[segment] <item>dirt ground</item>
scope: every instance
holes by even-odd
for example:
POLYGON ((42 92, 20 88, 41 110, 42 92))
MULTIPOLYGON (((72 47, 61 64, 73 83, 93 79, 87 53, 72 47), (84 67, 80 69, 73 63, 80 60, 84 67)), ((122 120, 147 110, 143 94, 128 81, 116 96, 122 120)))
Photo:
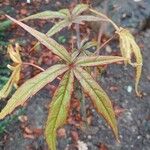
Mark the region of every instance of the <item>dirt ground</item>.
MULTIPOLYGON (((99 81, 101 85, 107 92, 113 103, 118 108, 118 112, 124 110, 122 113, 118 113, 118 123, 120 135, 120 143, 116 143, 111 131, 108 127, 105 122, 96 112, 88 101, 86 106, 87 110, 92 117, 90 121, 90 126, 85 129, 70 124, 64 126, 60 132, 65 132, 65 136, 59 136, 58 141, 58 150, 77 150, 77 145, 74 141, 74 137, 78 136, 78 141, 82 141, 83 149, 78 149, 81 150, 150 150, 150 64, 150 12, 150 0, 142 0, 138 2, 135 0, 121 0, 115 1, 109 0, 108 15, 112 17, 114 21, 121 25, 130 29, 134 34, 141 48, 143 56, 143 71, 140 86, 143 95, 142 99, 136 96, 134 90, 134 71, 130 66, 125 67, 122 65, 109 65, 107 70, 102 75, 99 81)), ((43 136, 44 123, 47 116, 47 105, 49 104, 51 93, 45 88, 32 97, 29 101, 24 113, 20 118, 13 121, 8 124, 4 132, 0 136, 0 150, 46 150, 48 149, 43 136), (31 135, 30 132, 34 132, 31 135), (27 121, 25 116, 27 116, 27 121)), ((33 14, 35 12, 49 9, 54 10, 66 7, 69 7, 70 1, 68 0, 64 1, 46 0, 48 1, 35 0, 28 4, 22 0, 16 0, 16 1, 7 6, 4 2, 0 3, 0 10, 6 11, 8 14, 17 18, 21 16, 33 14), (9 13, 7 11, 9 6, 11 8, 9 13), (26 10, 29 13, 25 13, 26 10)), ((106 53, 117 53, 118 48, 114 47, 113 41, 106 47, 106 53)), ((92 5, 101 11, 103 7, 104 2, 102 1, 95 1, 92 5)), ((21 37, 16 36, 16 39, 28 42, 31 37, 30 35, 24 32, 26 34, 21 37), (25 38, 29 37, 29 39, 25 38)), ((15 31, 10 31, 6 40, 11 38, 15 38, 15 31)), ((111 28, 106 30, 106 34, 109 35, 113 32, 111 28)), ((43 27, 47 29, 47 24, 43 27)), ((33 22, 30 23, 33 27, 33 22)))

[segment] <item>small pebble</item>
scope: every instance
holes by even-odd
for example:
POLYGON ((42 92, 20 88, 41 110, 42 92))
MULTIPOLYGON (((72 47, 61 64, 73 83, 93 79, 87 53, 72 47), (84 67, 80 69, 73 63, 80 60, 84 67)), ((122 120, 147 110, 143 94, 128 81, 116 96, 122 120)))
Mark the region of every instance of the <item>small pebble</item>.
POLYGON ((128 85, 130 86, 127 86, 127 92, 130 93, 132 92, 132 86, 128 85))
POLYGON ((88 135, 88 139, 92 139, 91 135, 88 135))
POLYGON ((27 0, 27 3, 30 4, 31 2, 31 0, 27 0))
POLYGON ((143 1, 141 0, 135 0, 133 1, 138 2, 143 1))

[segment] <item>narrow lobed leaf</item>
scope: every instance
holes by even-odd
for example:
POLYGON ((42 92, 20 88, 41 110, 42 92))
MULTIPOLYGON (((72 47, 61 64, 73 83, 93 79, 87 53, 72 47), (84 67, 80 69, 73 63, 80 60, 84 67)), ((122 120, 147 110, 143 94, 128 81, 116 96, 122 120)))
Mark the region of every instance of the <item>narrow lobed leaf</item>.
POLYGON ((8 101, 7 105, 4 107, 0 113, 0 119, 2 119, 7 115, 9 114, 17 107, 24 104, 27 99, 31 97, 41 89, 47 84, 52 81, 58 76, 67 71, 68 67, 65 65, 55 65, 49 68, 45 71, 41 73, 40 73, 34 77, 30 79, 20 86, 18 89, 8 101))
POLYGON ((89 6, 86 4, 79 4, 77 5, 76 6, 73 10, 72 13, 73 16, 76 16, 82 13, 87 10, 88 10, 89 6))
POLYGON ((93 103, 95 108, 97 109, 98 113, 102 115, 110 127, 111 127, 114 134, 117 140, 119 141, 117 123, 116 124, 115 114, 110 100, 106 93, 103 90, 98 84, 91 76, 90 74, 85 71, 85 70, 80 67, 76 67, 74 70, 75 77, 78 79, 85 92, 88 94, 91 99, 93 103))
POLYGON ((65 14, 58 11, 45 11, 43 12, 42 12, 29 16, 22 19, 19 21, 25 21, 35 19, 53 19, 58 18, 63 19, 67 16, 65 14))
POLYGON ((73 84, 74 78, 73 73, 70 69, 70 71, 66 72, 61 81, 60 82, 59 86, 55 92, 54 97, 53 95, 52 101, 49 107, 49 112, 47 121, 45 130, 45 134, 46 140, 50 149, 52 150, 56 150, 56 132, 57 128, 61 127, 66 121, 69 108, 70 104, 71 95, 73 90, 73 84))
POLYGON ((143 61, 141 52, 139 47, 133 39, 132 44, 132 49, 135 56, 136 62, 136 66, 135 64, 136 70, 135 85, 135 91, 138 96, 142 96, 141 95, 138 89, 139 82, 141 77, 142 69, 143 61))
POLYGON ((30 27, 19 21, 18 21, 15 19, 7 15, 6 15, 8 18, 19 25, 32 35, 36 38, 45 46, 49 49, 55 54, 57 55, 64 60, 68 62, 71 62, 71 57, 65 48, 61 45, 56 42, 56 41, 42 33, 30 27))
POLYGON ((67 16, 67 19, 70 15, 71 16, 69 9, 62 9, 58 11, 66 16, 64 19, 66 19, 67 16))
POLYGON ((50 37, 52 36, 63 29, 64 28, 70 25, 70 22, 66 19, 64 20, 63 20, 55 24, 46 34, 49 38, 50 37))
POLYGON ((79 23, 79 24, 84 21, 89 21, 87 22, 95 21, 93 22, 97 21, 95 22, 102 21, 108 21, 108 20, 100 18, 95 16, 89 15, 83 15, 79 16, 75 17, 76 18, 72 21, 75 23, 79 23))
POLYGON ((76 65, 81 66, 96 66, 108 64, 114 63, 116 62, 125 60, 125 58, 117 56, 82 56, 78 58, 76 62, 76 65))
POLYGON ((90 41, 86 43, 82 46, 82 49, 86 50, 90 48, 95 47, 98 45, 97 41, 90 41))
POLYGON ((142 55, 139 47, 135 41, 134 37, 133 36, 127 29, 121 28, 115 32, 119 35, 120 45, 121 52, 123 57, 126 58, 125 63, 126 64, 128 63, 135 67, 136 67, 136 75, 135 79, 136 77, 135 88, 136 94, 139 96, 141 96, 140 92, 138 90, 138 86, 141 75, 142 69, 142 62, 143 64, 142 55), (137 61, 133 62, 131 60, 132 53, 133 53, 136 60, 137 61))

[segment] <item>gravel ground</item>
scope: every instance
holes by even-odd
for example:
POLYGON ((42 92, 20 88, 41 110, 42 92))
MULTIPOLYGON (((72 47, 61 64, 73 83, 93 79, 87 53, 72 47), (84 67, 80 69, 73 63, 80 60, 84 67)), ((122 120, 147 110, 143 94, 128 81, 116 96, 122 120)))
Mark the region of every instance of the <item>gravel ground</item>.
MULTIPOLYGON (((119 0, 117 3, 113 2, 115 4, 109 4, 111 8, 109 13, 118 23, 123 25, 134 31, 136 38, 139 44, 143 46, 142 50, 144 62, 143 69, 143 73, 140 85, 143 92, 144 96, 141 98, 136 97, 134 90, 134 78, 133 69, 129 67, 125 67, 121 65, 110 65, 107 70, 102 76, 100 83, 107 92, 111 98, 114 104, 117 104, 121 108, 126 110, 118 116, 118 123, 120 134, 121 143, 116 143, 113 136, 111 131, 108 127, 105 122, 95 111, 90 105, 87 100, 87 108, 92 114, 93 118, 90 127, 90 131, 82 130, 70 125, 65 125, 64 129, 65 128, 67 136, 62 138, 58 138, 58 150, 72 150, 77 149, 71 137, 71 131, 75 130, 79 135, 79 140, 84 142, 85 146, 82 150, 86 150, 86 145, 89 150, 146 150, 150 150, 150 102, 149 98, 150 94, 150 56, 150 47, 149 43, 150 35, 150 19, 149 21, 150 13, 150 1, 146 1, 137 2, 129 0, 125 1, 123 0, 119 0), (109 87, 117 87, 117 90, 113 90, 109 87), (117 7, 121 5, 121 8, 117 7), (112 10, 115 8, 116 11, 112 10)), ((42 135, 35 138, 24 138, 22 132, 21 125, 20 121, 13 122, 6 128, 6 132, 0 136, 0 150, 46 150, 47 146, 42 135)), ((35 128, 42 129, 44 126, 44 121, 46 120, 47 112, 46 106, 50 100, 48 91, 44 89, 34 96, 29 102, 25 112, 28 117, 28 124, 31 128, 35 128)), ((54 9, 55 7, 53 1, 48 5, 39 5, 39 10, 50 8, 54 9)), ((66 5, 67 1, 62 4, 66 5)), ((94 5, 98 6, 99 2, 94 5)), ((101 9, 101 4, 98 8, 101 9)), ((111 32, 111 30, 107 32, 111 32)))

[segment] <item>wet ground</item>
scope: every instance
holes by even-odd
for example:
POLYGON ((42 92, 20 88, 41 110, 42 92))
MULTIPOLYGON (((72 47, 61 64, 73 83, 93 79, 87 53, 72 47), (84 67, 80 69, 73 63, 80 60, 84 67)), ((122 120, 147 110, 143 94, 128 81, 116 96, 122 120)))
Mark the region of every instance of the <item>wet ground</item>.
MULTIPOLYGON (((58 138, 58 150, 72 150, 77 149, 76 145, 73 139, 72 131, 74 131, 79 135, 78 139, 84 143, 85 148, 79 150, 86 150, 86 145, 89 150, 150 150, 150 80, 150 44, 149 46, 150 38, 150 0, 141 0, 140 2, 136 2, 133 0, 120 0, 116 1, 110 1, 108 14, 117 22, 125 27, 127 27, 134 33, 136 38, 138 42, 141 47, 144 61, 143 66, 143 72, 141 81, 140 86, 144 96, 142 98, 136 97, 134 90, 134 78, 133 69, 130 67, 125 67, 121 65, 110 65, 100 80, 100 83, 107 92, 114 104, 121 110, 126 110, 118 116, 118 123, 120 134, 120 143, 116 143, 111 131, 107 126, 102 118, 98 116, 98 115, 87 100, 87 110, 92 116, 92 118, 89 129, 85 130, 78 128, 72 125, 68 125, 64 126, 66 132, 66 136, 58 138)), ((0 150, 47 150, 47 146, 44 140, 43 136, 40 132, 38 136, 24 138, 25 136, 22 130, 23 129, 21 121, 13 121, 6 128, 4 133, 0 135, 0 150)), ((26 122, 27 126, 33 129, 40 129, 44 128, 44 121, 46 120, 47 112, 46 106, 47 106, 50 100, 50 94, 48 90, 44 89, 34 96, 29 102, 27 106, 25 111, 25 115, 27 115, 28 119, 26 122)), ((26 4, 24 5, 33 13, 37 11, 37 9, 41 10, 45 10, 51 8, 53 11, 58 5, 54 1, 50 1, 47 5, 40 1, 33 5, 36 5, 36 10, 32 9, 32 5, 26 4)), ((98 1, 94 4, 100 11, 104 4, 98 1)), ((59 5, 59 9, 63 6, 67 6, 70 4, 66 1, 59 5)), ((112 30, 108 29, 106 34, 111 34, 112 30)), ((17 9, 15 4, 12 3, 12 8, 17 9)), ((111 51, 116 52, 117 50, 116 48, 111 51)))

